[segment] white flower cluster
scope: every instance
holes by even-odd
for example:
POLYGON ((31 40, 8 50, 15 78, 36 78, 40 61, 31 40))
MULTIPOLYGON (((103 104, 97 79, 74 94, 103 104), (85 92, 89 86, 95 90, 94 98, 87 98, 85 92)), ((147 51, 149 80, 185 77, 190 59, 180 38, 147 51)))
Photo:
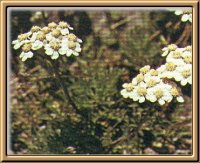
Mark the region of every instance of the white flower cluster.
POLYGON ((184 102, 184 100, 181 94, 177 88, 169 84, 164 82, 161 77, 159 71, 154 69, 150 69, 150 65, 147 65, 140 69, 140 74, 139 74, 134 78, 133 78, 131 83, 127 83, 123 84, 123 88, 124 88, 121 92, 122 96, 125 98, 130 98, 134 101, 139 101, 139 103, 144 103, 146 99, 147 100, 151 102, 157 102, 161 105, 171 102, 175 97, 178 102, 184 102))
POLYGON ((82 43, 82 40, 78 38, 75 34, 69 32, 71 31, 68 30, 73 30, 73 28, 67 23, 62 21, 57 24, 53 22, 48 24, 48 26, 42 27, 37 26, 33 26, 29 32, 22 34, 19 35, 17 39, 12 42, 13 45, 14 43, 14 49, 19 49, 20 47, 22 51, 19 57, 23 60, 21 61, 25 61, 29 58, 32 58, 35 51, 43 49, 46 55, 52 56, 51 57, 51 59, 57 59, 61 55, 71 56, 72 55, 78 56, 81 51, 81 48, 80 43, 82 43))
POLYGON ((162 65, 156 69, 151 69, 149 65, 145 66, 140 69, 140 73, 134 78, 133 78, 131 83, 127 83, 123 84, 123 90, 121 90, 121 95, 125 98, 130 98, 134 101, 139 101, 139 103, 143 103, 146 100, 152 102, 157 102, 162 105, 169 103, 175 98, 179 102, 184 102, 184 100, 179 89, 170 82, 166 82, 166 80, 174 79, 179 82, 184 86, 189 83, 192 84, 192 47, 188 46, 184 48, 178 48, 176 45, 172 44, 167 47, 163 48, 163 52, 162 56, 166 56, 166 64, 162 65))
POLYGON ((192 46, 188 46, 184 48, 178 48, 176 45, 172 44, 167 47, 163 48, 163 52, 162 56, 166 56, 166 63, 158 68, 159 73, 160 71, 160 76, 163 78, 173 79, 178 82, 180 82, 181 85, 184 86, 188 84, 192 85, 192 46))
POLYGON ((182 16, 181 19, 182 22, 188 22, 186 21, 192 22, 192 11, 188 10, 176 10, 175 13, 175 15, 181 15, 182 16))

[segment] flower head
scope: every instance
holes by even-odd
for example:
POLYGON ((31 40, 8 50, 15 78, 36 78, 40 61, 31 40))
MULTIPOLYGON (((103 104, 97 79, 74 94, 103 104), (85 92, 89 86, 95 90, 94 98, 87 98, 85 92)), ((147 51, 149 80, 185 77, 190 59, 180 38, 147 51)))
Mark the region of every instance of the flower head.
MULTIPOLYGON (((28 51, 27 53, 31 54, 31 53, 36 52, 37 52, 37 50, 43 49, 48 56, 51 56, 52 59, 56 59, 61 55, 71 56, 72 54, 76 56, 78 56, 81 51, 81 46, 82 40, 78 38, 75 34, 69 32, 69 30, 73 30, 73 28, 66 22, 61 21, 58 24, 53 22, 44 27, 34 26, 31 28, 29 32, 19 35, 17 39, 12 42, 13 45, 14 43, 14 49, 18 49, 21 48, 22 52, 22 54, 26 53, 26 47, 30 47, 30 50, 34 50, 33 51, 28 51)), ((32 57, 32 55, 30 55, 27 57, 21 57, 25 55, 19 55, 21 56, 19 57, 23 59, 23 61, 27 59, 32 57)))
POLYGON ((27 43, 22 46, 22 51, 19 57, 22 58, 22 61, 26 61, 28 58, 32 58, 33 56, 33 52, 31 50, 32 46, 31 43, 27 43))

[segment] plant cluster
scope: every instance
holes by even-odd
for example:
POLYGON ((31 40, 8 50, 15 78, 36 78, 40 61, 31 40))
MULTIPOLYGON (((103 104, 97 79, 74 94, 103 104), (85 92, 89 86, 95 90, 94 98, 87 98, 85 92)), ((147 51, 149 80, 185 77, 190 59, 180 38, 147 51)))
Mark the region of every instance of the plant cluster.
POLYGON ((11 63, 12 73, 10 77, 11 113, 11 149, 16 154, 112 154, 174 154, 191 154, 192 150, 191 122, 192 100, 191 95, 192 73, 192 51, 191 40, 191 23, 182 23, 180 18, 168 10, 144 11, 140 10, 127 12, 118 10, 108 11, 71 11, 35 11, 12 11, 11 27, 11 36, 14 47, 11 63), (75 28, 71 34, 72 29, 71 25, 75 28), (80 46, 82 41, 85 46, 80 46), (80 50, 83 55, 76 57, 80 54, 80 50), (66 55, 71 57, 60 57, 66 55))
POLYGON ((67 23, 62 21, 57 24, 53 22, 48 24, 48 26, 41 27, 37 26, 33 26, 29 32, 18 35, 18 38, 11 43, 14 44, 14 49, 18 49, 21 48, 21 52, 19 57, 23 60, 21 61, 25 61, 29 58, 32 58, 35 52, 36 54, 38 50, 42 50, 46 52, 44 53, 52 58, 51 59, 55 60, 56 59, 61 55, 71 56, 72 55, 78 56, 81 51, 80 43, 82 43, 82 40, 78 38, 75 34, 69 32, 69 30, 73 30, 73 28, 67 23))
POLYGON ((175 81, 180 82, 183 87, 187 84, 192 84, 192 47, 188 46, 184 48, 178 48, 176 45, 172 44, 162 49, 163 51, 162 56, 166 56, 166 63, 162 65, 156 69, 150 69, 150 66, 148 65, 140 69, 140 74, 133 78, 131 83, 126 83, 122 85, 124 89, 120 92, 124 98, 130 98, 134 101, 138 101, 141 103, 145 102, 145 100, 152 102, 157 102, 161 105, 164 105, 166 103, 170 103, 175 97, 178 102, 184 102, 184 98, 180 95, 182 94, 177 87, 178 86, 173 86, 170 82, 164 83, 165 79, 175 79, 175 81))

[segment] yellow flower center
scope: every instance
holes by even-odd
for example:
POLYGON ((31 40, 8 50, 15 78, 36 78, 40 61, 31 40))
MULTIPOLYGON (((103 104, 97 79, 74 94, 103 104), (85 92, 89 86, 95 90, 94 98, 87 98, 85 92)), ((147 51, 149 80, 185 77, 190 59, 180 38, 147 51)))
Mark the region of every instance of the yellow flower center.
POLYGON ((171 88, 171 91, 170 91, 173 96, 179 96, 180 94, 176 87, 171 88))
POLYGON ((72 41, 76 42, 77 40, 77 36, 72 33, 71 32, 68 36, 68 40, 71 41, 72 41))
POLYGON ((76 47, 76 43, 72 41, 69 41, 68 44, 68 48, 71 49, 75 49, 76 47))
POLYGON ((32 45, 29 43, 27 43, 22 46, 22 50, 25 52, 29 52, 31 49, 32 45))
POLYGON ((51 23, 49 23, 48 26, 50 29, 58 27, 57 26, 57 24, 53 22, 51 23))
POLYGON ((164 93, 163 92, 162 90, 156 90, 154 94, 155 94, 156 98, 158 98, 158 99, 162 97, 164 93))
POLYGON ((158 75, 158 71, 154 69, 151 69, 150 74, 153 76, 157 76, 158 75))
POLYGON ((174 44, 172 44, 168 46, 168 50, 171 51, 172 51, 176 50, 177 46, 174 44))
POLYGON ((43 32, 46 34, 50 32, 50 28, 46 27, 43 27, 42 29, 42 33, 43 32))
POLYGON ((150 79, 147 83, 148 88, 149 87, 152 87, 156 85, 158 82, 156 80, 152 79, 150 79))
POLYGON ((184 78, 188 78, 191 74, 191 71, 190 70, 186 70, 181 73, 184 78))
POLYGON ((147 92, 146 88, 141 87, 140 86, 137 90, 138 95, 140 96, 144 96, 148 93, 147 92))
POLYGON ((139 83, 143 81, 144 79, 144 75, 142 74, 138 74, 136 78, 137 79, 137 83, 139 83))
POLYGON ((150 66, 145 66, 140 69, 140 73, 145 74, 150 70, 150 66))
POLYGON ((175 58, 176 59, 181 58, 181 52, 179 51, 174 51, 173 54, 173 58, 175 58))
POLYGON ((28 35, 26 34, 22 34, 18 36, 18 40, 21 41, 22 41, 28 38, 28 35))
POLYGON ((61 23, 60 21, 58 26, 61 28, 68 28, 70 26, 65 22, 61 21, 61 23))
POLYGON ((169 62, 165 64, 166 66, 166 70, 169 71, 174 71, 176 69, 177 65, 173 64, 175 63, 169 62))
POLYGON ((37 34, 37 39, 41 41, 43 41, 45 38, 46 37, 44 33, 42 32, 41 32, 37 34))
POLYGON ((52 32, 52 35, 55 37, 59 37, 61 34, 60 30, 56 29, 55 28, 52 32))
POLYGON ((40 29, 40 27, 38 26, 33 26, 31 29, 32 32, 38 32, 40 29))
POLYGON ((127 92, 131 92, 133 89, 133 85, 130 83, 128 83, 125 88, 127 91, 127 92))
POLYGON ((184 58, 183 58, 185 63, 192 63, 192 56, 184 56, 184 58))
POLYGON ((50 43, 52 49, 56 50, 57 52, 60 48, 60 46, 59 42, 54 41, 50 43))

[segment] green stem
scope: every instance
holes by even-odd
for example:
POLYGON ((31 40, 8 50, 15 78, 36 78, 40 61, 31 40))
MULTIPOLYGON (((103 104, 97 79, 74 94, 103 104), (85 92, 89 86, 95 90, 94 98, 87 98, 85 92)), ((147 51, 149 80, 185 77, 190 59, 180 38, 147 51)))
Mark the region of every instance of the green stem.
POLYGON ((55 74, 57 80, 63 91, 64 96, 66 101, 69 101, 70 104, 76 113, 80 113, 80 110, 79 112, 78 108, 74 102, 71 96, 70 95, 69 91, 68 91, 67 87, 65 87, 63 82, 58 71, 57 72, 57 68, 55 64, 51 59, 50 61, 55 74))

